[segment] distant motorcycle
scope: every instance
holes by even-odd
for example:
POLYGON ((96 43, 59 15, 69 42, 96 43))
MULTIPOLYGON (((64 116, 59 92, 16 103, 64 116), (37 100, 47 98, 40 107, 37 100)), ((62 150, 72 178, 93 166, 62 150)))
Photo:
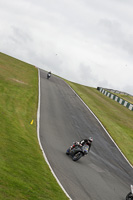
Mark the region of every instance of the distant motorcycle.
POLYGON ((48 72, 47 74, 47 78, 48 80, 51 76, 51 72, 48 72))
POLYGON ((126 199, 127 200, 133 200, 133 185, 131 185, 131 191, 127 194, 126 199))
POLYGON ((71 156, 73 161, 77 161, 78 160, 82 157, 88 154, 89 150, 89 146, 87 145, 85 145, 83 146, 78 143, 74 143, 74 144, 71 149, 71 147, 70 147, 67 149, 66 154, 71 156))

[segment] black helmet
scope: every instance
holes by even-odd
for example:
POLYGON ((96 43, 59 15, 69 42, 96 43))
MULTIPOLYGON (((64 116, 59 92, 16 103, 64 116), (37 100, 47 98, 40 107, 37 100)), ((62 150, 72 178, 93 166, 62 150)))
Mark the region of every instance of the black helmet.
POLYGON ((88 141, 91 142, 93 142, 93 138, 91 137, 89 137, 88 141))

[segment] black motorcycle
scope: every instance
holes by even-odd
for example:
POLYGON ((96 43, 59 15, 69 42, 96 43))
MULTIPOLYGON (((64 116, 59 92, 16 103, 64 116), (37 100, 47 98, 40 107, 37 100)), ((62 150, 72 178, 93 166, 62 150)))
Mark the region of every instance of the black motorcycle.
POLYGON ((87 145, 85 145, 83 146, 77 143, 73 143, 75 144, 73 146, 68 148, 66 152, 66 154, 71 156, 73 161, 77 161, 78 160, 82 157, 88 154, 89 150, 89 146, 87 145))
POLYGON ((126 199, 127 200, 133 200, 133 185, 131 185, 131 191, 127 194, 126 199))
POLYGON ((51 76, 51 73, 49 71, 47 74, 47 78, 48 80, 51 76))

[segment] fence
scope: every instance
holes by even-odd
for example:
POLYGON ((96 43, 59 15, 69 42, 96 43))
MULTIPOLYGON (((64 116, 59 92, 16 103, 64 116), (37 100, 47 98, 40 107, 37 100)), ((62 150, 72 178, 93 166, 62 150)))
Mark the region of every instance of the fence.
POLYGON ((113 94, 109 92, 103 88, 99 87, 97 87, 97 91, 98 90, 103 94, 115 101, 126 107, 130 110, 133 111, 133 104, 132 104, 125 100, 121 98, 116 95, 113 94))

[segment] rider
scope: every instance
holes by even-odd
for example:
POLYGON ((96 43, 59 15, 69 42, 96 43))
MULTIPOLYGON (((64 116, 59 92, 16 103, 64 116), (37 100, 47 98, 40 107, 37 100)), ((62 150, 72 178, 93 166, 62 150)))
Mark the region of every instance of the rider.
POLYGON ((51 75, 51 71, 47 73, 49 74, 47 75, 51 75))
POLYGON ((93 138, 91 137, 87 138, 89 139, 84 139, 79 142, 75 142, 73 146, 71 146, 71 149, 75 147, 77 145, 81 146, 88 145, 89 146, 89 150, 90 150, 92 142, 93 142, 93 138))
POLYGON ((47 77, 48 79, 51 75, 51 71, 47 73, 47 77))

